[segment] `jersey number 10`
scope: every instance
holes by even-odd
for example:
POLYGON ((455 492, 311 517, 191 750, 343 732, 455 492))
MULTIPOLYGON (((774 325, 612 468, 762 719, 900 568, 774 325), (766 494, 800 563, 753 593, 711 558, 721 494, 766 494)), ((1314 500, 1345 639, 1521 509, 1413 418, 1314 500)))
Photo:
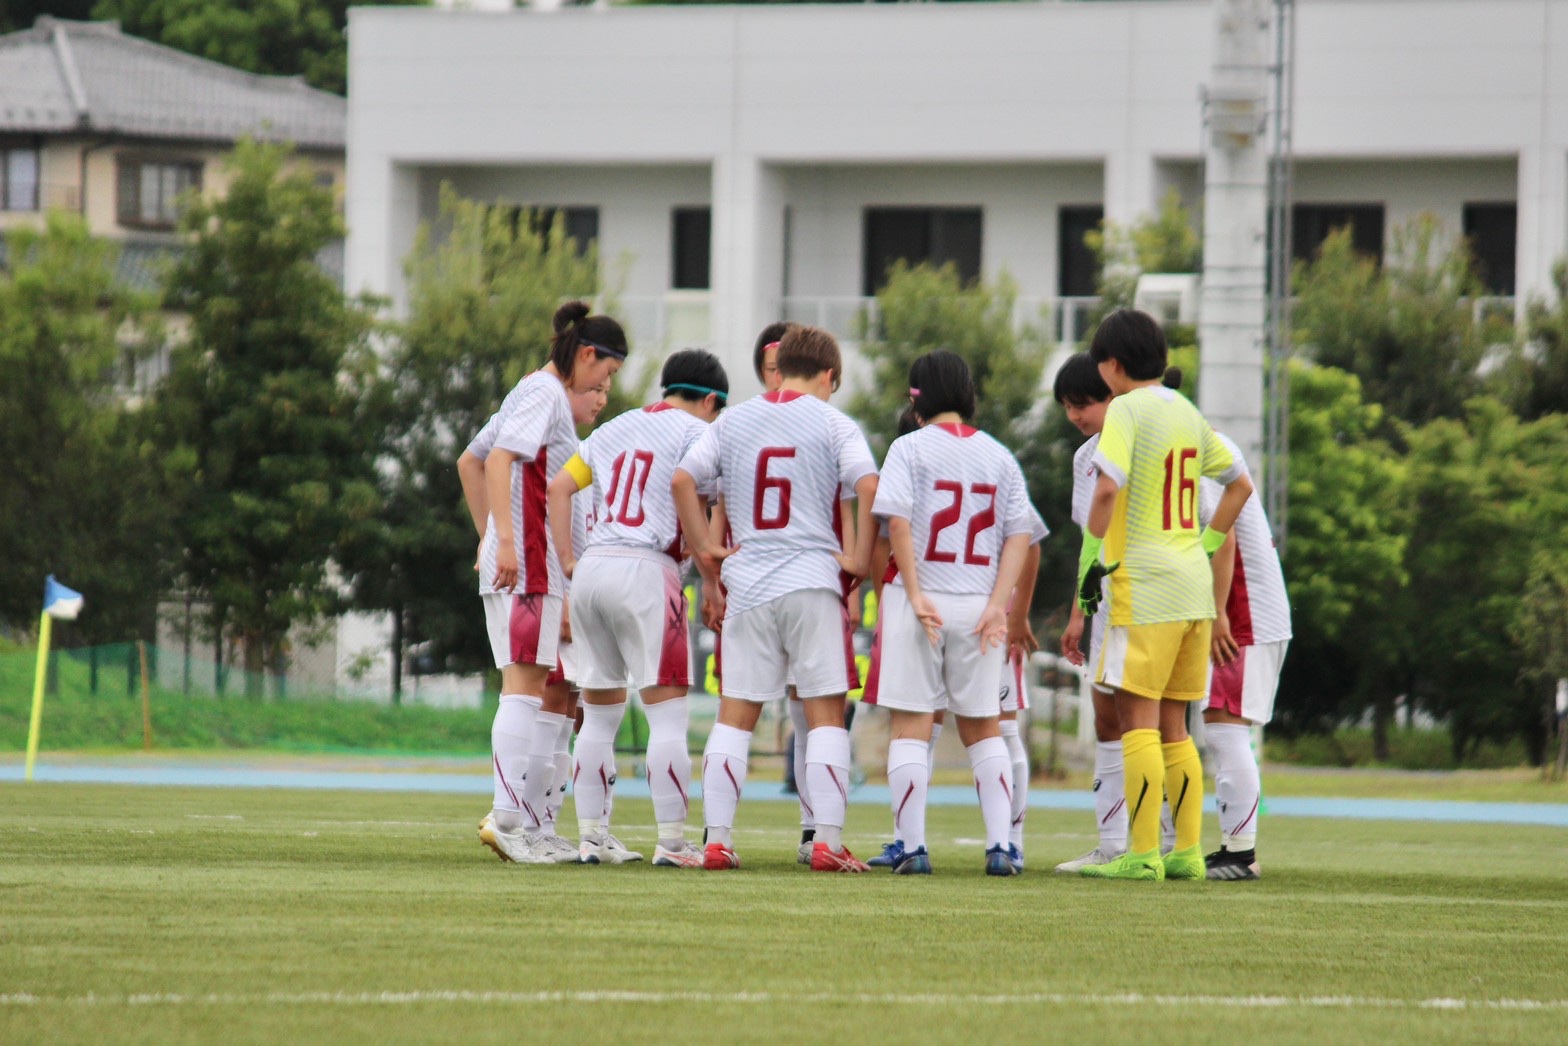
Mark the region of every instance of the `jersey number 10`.
POLYGON ((1178 522, 1181 529, 1188 530, 1196 528, 1196 477, 1189 473, 1189 462, 1196 462, 1197 448, 1183 448, 1168 453, 1164 461, 1165 474, 1163 508, 1163 529, 1169 531, 1173 529, 1173 515, 1178 522))
POLYGON ((610 519, 627 527, 640 527, 644 521, 643 498, 653 465, 653 454, 645 450, 637 450, 623 453, 614 460, 610 489, 605 503, 610 519), (634 487, 637 501, 635 512, 631 509, 634 487), (618 510, 615 504, 619 493, 621 502, 618 510))

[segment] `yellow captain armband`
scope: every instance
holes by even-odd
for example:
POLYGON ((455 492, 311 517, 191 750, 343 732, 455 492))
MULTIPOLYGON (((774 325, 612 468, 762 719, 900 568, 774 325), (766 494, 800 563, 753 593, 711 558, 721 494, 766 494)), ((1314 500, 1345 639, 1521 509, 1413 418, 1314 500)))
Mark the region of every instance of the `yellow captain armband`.
POLYGON ((592 470, 580 456, 575 454, 563 465, 563 470, 570 474, 577 485, 578 490, 586 489, 592 482, 593 476, 592 470))

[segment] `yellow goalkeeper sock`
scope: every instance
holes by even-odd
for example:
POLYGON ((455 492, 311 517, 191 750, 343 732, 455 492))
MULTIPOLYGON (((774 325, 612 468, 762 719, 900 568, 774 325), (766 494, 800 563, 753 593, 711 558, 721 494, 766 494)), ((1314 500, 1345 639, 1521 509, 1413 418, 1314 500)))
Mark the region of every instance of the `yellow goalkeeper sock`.
POLYGON ((1175 828, 1175 850, 1182 850, 1200 843, 1203 796, 1203 775, 1200 757, 1191 737, 1178 742, 1162 745, 1167 794, 1175 828))
POLYGON ((1129 820, 1129 851, 1136 853, 1156 852, 1159 845, 1161 801, 1165 783, 1165 764, 1161 751, 1159 731, 1151 729, 1135 729, 1122 734, 1126 804, 1129 820))

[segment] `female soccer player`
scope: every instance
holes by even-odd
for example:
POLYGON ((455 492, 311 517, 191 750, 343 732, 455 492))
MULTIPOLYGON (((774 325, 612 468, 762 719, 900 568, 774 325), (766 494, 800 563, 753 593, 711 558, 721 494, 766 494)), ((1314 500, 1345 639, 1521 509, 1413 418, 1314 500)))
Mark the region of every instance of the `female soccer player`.
POLYGON ((545 495, 548 482, 577 450, 577 435, 567 390, 582 391, 608 382, 626 359, 627 343, 620 325, 610 317, 593 315, 585 302, 569 302, 556 312, 550 362, 523 380, 508 398, 512 402, 485 460, 486 491, 492 517, 481 548, 480 571, 498 593, 512 594, 508 630, 515 671, 491 726, 495 790, 492 826, 480 838, 503 858, 524 863, 542 863, 556 859, 541 832, 546 794, 554 780, 555 747, 568 708, 555 697, 546 705, 546 679, 556 664, 564 587, 546 521, 545 495))
POLYGON ((1151 316, 1124 308, 1108 316, 1097 329, 1089 351, 1115 398, 1109 408, 1093 463, 1099 470, 1080 557, 1080 602, 1087 610, 1098 599, 1084 595, 1084 583, 1097 563, 1110 576, 1111 607, 1095 682, 1114 690, 1122 741, 1130 840, 1128 852, 1113 861, 1081 868, 1085 877, 1133 879, 1203 879, 1206 871, 1200 846, 1202 773, 1199 757, 1185 726, 1189 704, 1205 696, 1214 602, 1209 555, 1222 544, 1253 488, 1244 472, 1192 403, 1162 384, 1168 356, 1163 330, 1151 316), (1197 483, 1204 475, 1225 485, 1208 528, 1199 531, 1197 483), (1162 860, 1158 841, 1161 797, 1168 793, 1176 835, 1174 850, 1162 860))
POLYGON ((702 350, 684 350, 669 357, 661 373, 662 401, 616 418, 591 436, 550 484, 551 522, 558 548, 568 548, 567 513, 573 493, 591 484, 597 516, 583 559, 563 558, 562 571, 572 578, 574 640, 582 652, 583 729, 578 737, 573 775, 580 831, 579 860, 593 865, 606 860, 609 835, 605 826, 609 798, 616 774, 615 743, 630 686, 638 690, 649 721, 648 776, 659 832, 655 866, 701 867, 703 851, 685 837, 691 765, 687 747, 689 664, 687 606, 681 579, 682 539, 670 484, 675 468, 723 408, 728 395, 728 380, 718 358, 702 350))
POLYGON ((954 717, 974 772, 986 834, 985 872, 1001 876, 1018 874, 1008 855, 1013 790, 1011 757, 999 727, 999 698, 1007 657, 1007 607, 1026 555, 1034 517, 1017 460, 1000 443, 966 424, 974 412, 974 388, 968 365, 956 354, 941 350, 917 358, 910 371, 910 395, 925 427, 895 441, 888 453, 873 512, 887 521, 898 576, 885 586, 878 705, 893 711, 888 776, 906 853, 893 870, 899 874, 930 874, 923 813, 929 781, 928 749, 934 712, 945 706, 954 717))

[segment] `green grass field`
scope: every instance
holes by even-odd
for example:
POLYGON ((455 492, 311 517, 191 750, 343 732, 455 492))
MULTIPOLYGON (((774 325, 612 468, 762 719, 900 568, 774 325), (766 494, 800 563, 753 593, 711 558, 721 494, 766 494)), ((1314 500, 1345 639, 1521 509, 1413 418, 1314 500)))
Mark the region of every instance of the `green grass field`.
MULTIPOLYGON (((1050 875, 1049 864, 1088 847, 1086 815, 1037 812, 1030 817, 1029 872, 1015 880, 984 878, 977 846, 954 842, 979 830, 975 810, 932 810, 933 878, 814 875, 793 864, 794 804, 748 801, 737 838, 746 869, 727 874, 626 867, 502 866, 474 841, 482 803, 466 797, 289 791, 0 785, 0 1042, 553 1041, 809 1041, 836 1037, 862 1041, 1256 1041, 1560 1041, 1568 1027, 1568 831, 1535 828, 1271 819, 1264 823, 1265 880, 1253 884, 1099 883, 1050 875)), ((652 849, 646 802, 624 801, 616 811, 627 843, 652 849)), ((870 851, 887 817, 881 808, 852 807, 850 837, 870 851)))

